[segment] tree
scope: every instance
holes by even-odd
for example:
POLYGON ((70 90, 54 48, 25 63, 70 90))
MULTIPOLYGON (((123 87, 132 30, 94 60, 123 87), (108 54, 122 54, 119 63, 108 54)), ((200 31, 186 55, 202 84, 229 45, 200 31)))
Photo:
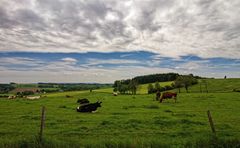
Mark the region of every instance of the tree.
POLYGON ((192 84, 192 77, 190 76, 183 76, 183 84, 185 88, 187 93, 190 92, 188 90, 189 86, 193 85, 192 84))
POLYGON ((180 92, 180 88, 183 87, 183 78, 184 77, 180 76, 173 82, 175 83, 173 83, 175 88, 178 88, 179 94, 180 92))
POLYGON ((153 86, 151 82, 148 86, 148 94, 154 93, 154 91, 155 91, 153 86))
POLYGON ((120 81, 116 80, 118 81, 115 81, 113 85, 114 91, 119 91, 119 88, 118 90, 120 83, 120 81))
POLYGON ((136 80, 132 79, 129 84, 129 90, 133 93, 131 94, 135 95, 138 87, 138 82, 136 80))
POLYGON ((124 84, 120 84, 118 88, 118 90, 121 94, 125 94, 129 89, 128 90, 128 85, 124 84))
POLYGON ((155 82, 155 87, 156 91, 160 91, 161 88, 159 82, 155 82))
POLYGON ((187 93, 189 92, 188 90, 189 86, 193 85, 198 83, 196 78, 193 77, 193 75, 182 75, 184 76, 180 76, 175 80, 174 85, 175 83, 175 87, 179 89, 179 93, 180 91, 180 87, 184 86, 183 87, 185 88, 187 93))

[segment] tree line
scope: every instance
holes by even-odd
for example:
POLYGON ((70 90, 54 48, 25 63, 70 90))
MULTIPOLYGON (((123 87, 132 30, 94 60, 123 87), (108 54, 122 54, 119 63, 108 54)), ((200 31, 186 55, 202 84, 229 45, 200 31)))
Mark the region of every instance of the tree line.
POLYGON ((178 88, 180 94, 180 88, 184 87, 188 93, 188 90, 189 86, 193 85, 198 83, 197 78, 202 78, 198 76, 194 76, 193 74, 185 75, 180 75, 176 73, 166 73, 164 74, 156 74, 141 76, 136 77, 132 79, 120 80, 116 80, 113 85, 114 91, 117 92, 117 91, 121 93, 122 94, 130 93, 132 94, 136 94, 137 89, 139 88, 139 84, 144 84, 149 83, 148 88, 148 94, 155 93, 158 91, 162 92, 163 91, 171 90, 177 88, 178 88), (171 85, 167 85, 162 87, 159 82, 165 82, 168 81, 174 81, 171 85), (152 84, 155 83, 154 85, 152 84))
POLYGON ((132 79, 127 79, 129 80, 118 80, 114 82, 113 87, 114 88, 113 91, 116 92, 118 91, 119 92, 122 94, 130 94, 130 93, 134 95, 135 95, 139 86, 139 84, 136 80, 132 79))
POLYGON ((177 73, 162 73, 160 74, 153 74, 149 75, 139 76, 132 78, 135 80, 140 84, 145 84, 150 83, 161 82, 172 81, 176 80, 176 78, 180 75, 177 73))

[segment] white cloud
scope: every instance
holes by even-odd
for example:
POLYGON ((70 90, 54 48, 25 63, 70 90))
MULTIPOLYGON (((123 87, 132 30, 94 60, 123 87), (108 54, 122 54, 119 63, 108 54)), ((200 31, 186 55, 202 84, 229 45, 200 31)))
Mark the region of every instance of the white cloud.
POLYGON ((86 69, 78 68, 74 68, 74 70, 71 70, 67 68, 57 69, 50 71, 47 66, 47 68, 42 69, 42 71, 28 70, 28 72, 5 69, 0 69, 1 73, 1 78, 0 83, 13 82, 25 83, 42 82, 90 82, 109 83, 113 83, 115 80, 120 79, 125 79, 130 78, 144 74, 158 73, 163 72, 168 72, 172 71, 171 69, 163 68, 155 68, 139 67, 141 66, 133 67, 130 66, 126 67, 120 67, 112 68, 108 69, 99 67, 94 67, 86 69))
POLYGON ((62 61, 72 63, 76 63, 78 61, 76 59, 67 57, 68 58, 63 58, 62 61))
POLYGON ((42 64, 43 64, 43 62, 39 60, 34 59, 26 57, 1 57, 0 60, 0 65, 5 66, 17 65, 28 66, 38 66, 42 64))
POLYGON ((141 62, 142 61, 134 60, 118 59, 104 59, 106 60, 102 59, 97 59, 91 58, 87 60, 87 64, 84 64, 88 66, 92 65, 107 64, 114 64, 120 66, 118 65, 125 64, 140 64, 141 62))
POLYGON ((225 63, 214 64, 211 60, 179 61, 168 61, 173 63, 173 65, 166 68, 160 63, 161 59, 150 60, 142 61, 134 60, 112 59, 107 59, 103 60, 97 59, 93 59, 86 60, 86 64, 74 64, 78 60, 70 57, 48 62, 24 57, 25 58, 20 57, 14 58, 4 57, 6 58, 0 58, 0 62, 5 61, 5 64, 0 65, 0 83, 17 82, 25 83, 42 82, 88 82, 111 83, 115 81, 115 80, 132 78, 136 76, 156 73, 160 73, 175 72, 182 74, 187 74, 191 73, 202 76, 211 77, 223 77, 225 74, 229 77, 240 77, 239 68, 239 63, 236 59, 236 63, 231 62, 231 64, 225 63), (104 64, 113 64, 117 66, 105 67, 104 64), (14 63, 20 63, 25 65, 24 67, 16 65, 14 63), (139 63, 144 63, 145 65, 141 67, 139 63), (26 68, 25 66, 32 66, 26 68))

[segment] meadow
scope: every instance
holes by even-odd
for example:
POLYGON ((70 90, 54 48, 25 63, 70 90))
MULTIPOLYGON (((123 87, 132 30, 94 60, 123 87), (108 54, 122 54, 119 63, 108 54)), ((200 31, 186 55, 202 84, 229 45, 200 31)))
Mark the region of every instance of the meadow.
POLYGON ((238 88, 240 83, 240 79, 212 79, 208 81, 209 93, 199 93, 199 85, 193 86, 189 89, 191 93, 187 93, 182 89, 182 93, 178 94, 178 99, 176 104, 173 100, 164 100, 163 104, 155 100, 155 94, 144 94, 145 90, 141 89, 140 93, 136 95, 124 95, 112 96, 112 88, 99 89, 92 92, 86 91, 79 91, 52 93, 46 94, 47 97, 37 100, 15 99, 17 100, 0 99, 0 147, 41 147, 37 139, 40 125, 41 106, 46 106, 46 123, 44 131, 44 144, 42 147, 196 147, 199 141, 207 141, 213 137, 207 116, 207 110, 211 111, 216 130, 216 136, 219 140, 232 141, 224 146, 234 147, 240 145, 239 141, 240 137, 240 93, 231 91, 238 88), (76 112, 77 103, 75 102, 80 98, 88 98, 91 102, 102 101, 102 107, 98 109, 96 113, 82 113, 76 112), (68 99, 65 95, 72 95, 68 99))

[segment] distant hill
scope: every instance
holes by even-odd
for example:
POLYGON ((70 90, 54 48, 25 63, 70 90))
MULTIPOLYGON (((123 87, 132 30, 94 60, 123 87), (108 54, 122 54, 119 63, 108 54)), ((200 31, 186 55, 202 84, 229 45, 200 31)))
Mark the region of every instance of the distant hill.
MULTIPOLYGON (((179 75, 180 77, 180 74, 176 73, 157 73, 159 74, 154 74, 139 76, 132 78, 132 80, 137 80, 136 81, 140 84, 146 84, 158 82, 165 82, 172 81, 176 80, 179 75)), ((121 82, 123 84, 129 84, 129 83, 131 80, 131 79, 125 79, 121 80, 116 80, 114 83, 115 86, 117 84, 115 83, 121 82)), ((192 75, 194 74, 188 74, 197 79, 201 79, 204 77, 196 76, 192 75)))
MULTIPOLYGON (((233 92, 234 88, 236 92, 237 91, 240 91, 240 78, 231 78, 227 79, 198 79, 199 83, 189 87, 189 93, 199 93, 200 91, 200 83, 201 85, 203 94, 204 92, 205 94, 206 90, 205 86, 202 82, 202 85, 201 83, 202 80, 206 80, 209 94, 210 93, 225 92, 233 92)), ((148 88, 148 86, 150 83, 146 84, 141 84, 139 85, 139 89, 137 90, 137 94, 147 94, 148 88)), ((107 88, 102 88, 95 91, 100 92, 106 92, 111 93, 113 92, 113 88, 111 87, 107 88)), ((172 81, 169 81, 165 82, 159 82, 160 86, 163 87, 167 85, 170 85, 174 82, 172 81)), ((186 93, 185 87, 184 89, 182 86, 181 91, 181 93, 186 93)), ((172 90, 178 92, 178 89, 177 89, 172 90)), ((154 87, 154 85, 156 83, 152 83, 154 87)), ((170 91, 172 91, 171 89, 170 91)))
POLYGON ((140 84, 144 84, 158 82, 164 82, 177 80, 175 79, 180 75, 177 73, 161 73, 157 74, 154 74, 139 76, 132 78, 135 80, 140 84))

